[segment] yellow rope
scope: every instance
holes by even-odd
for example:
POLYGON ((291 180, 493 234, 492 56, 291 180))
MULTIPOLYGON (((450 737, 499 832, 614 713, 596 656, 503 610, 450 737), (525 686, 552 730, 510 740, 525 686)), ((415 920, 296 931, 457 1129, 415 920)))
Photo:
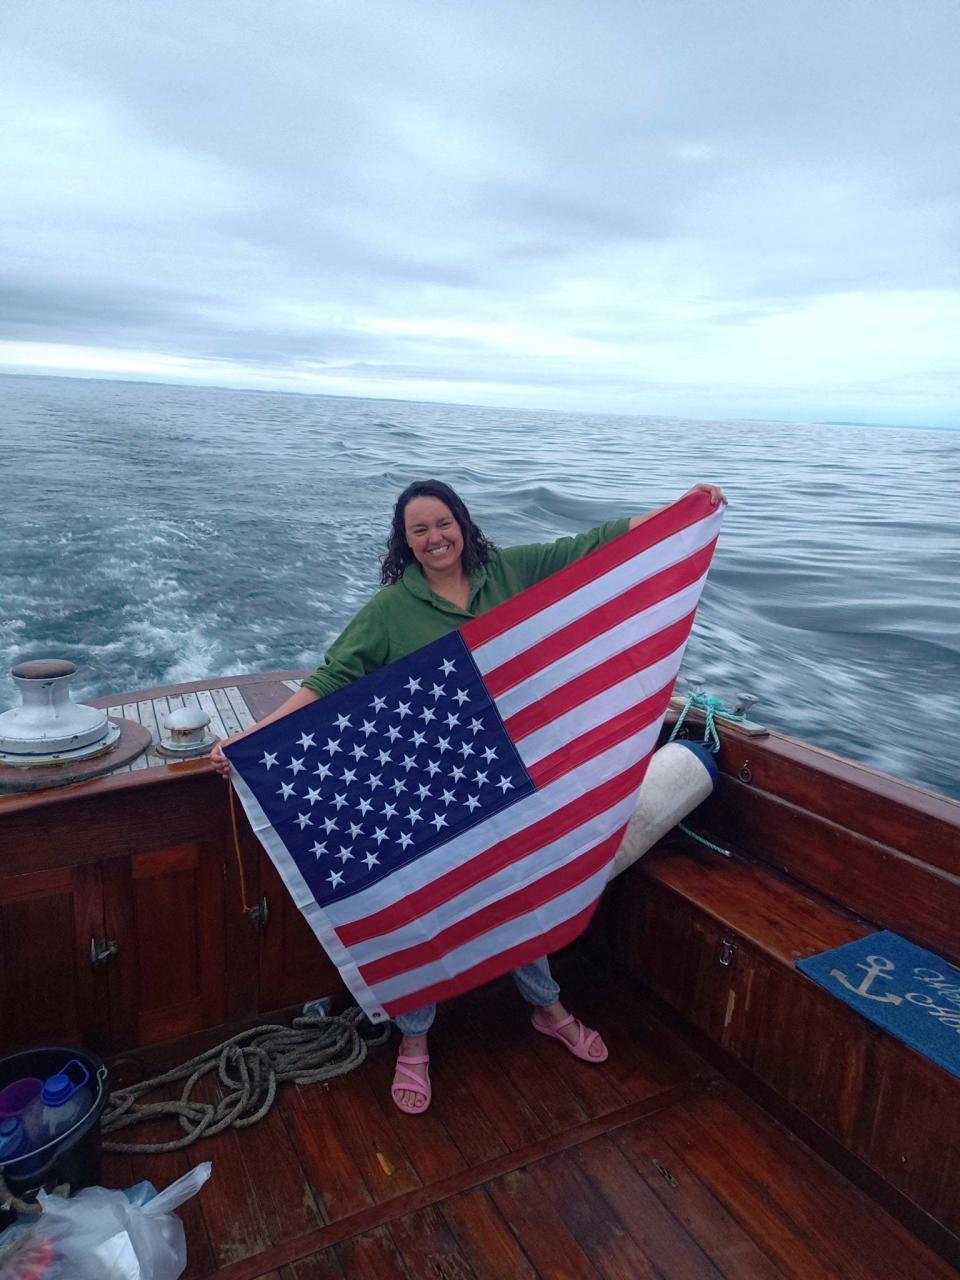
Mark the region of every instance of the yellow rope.
POLYGON ((229 802, 234 848, 238 868, 241 891, 241 900, 244 911, 249 915, 254 909, 247 904, 244 872, 239 843, 238 827, 236 813, 234 791, 232 783, 229 787, 229 802))

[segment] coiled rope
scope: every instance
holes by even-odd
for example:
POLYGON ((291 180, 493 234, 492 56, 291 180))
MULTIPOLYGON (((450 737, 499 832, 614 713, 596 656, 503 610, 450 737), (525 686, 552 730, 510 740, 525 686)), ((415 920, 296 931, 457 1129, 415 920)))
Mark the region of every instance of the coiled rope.
POLYGON ((294 1018, 292 1026, 266 1025, 244 1031, 167 1073, 112 1093, 100 1123, 104 1136, 134 1125, 176 1116, 184 1136, 166 1142, 140 1143, 104 1141, 103 1150, 126 1153, 155 1153, 182 1149, 203 1136, 213 1136, 230 1127, 245 1128, 261 1120, 272 1108, 279 1083, 316 1084, 349 1073, 364 1062, 369 1047, 384 1043, 391 1033, 389 1022, 379 1029, 368 1022, 359 1008, 353 1007, 340 1016, 311 1015, 294 1018), (199 1081, 214 1071, 225 1092, 217 1103, 202 1102, 190 1096, 199 1081), (146 1093, 184 1080, 178 1099, 148 1103, 137 1101, 146 1093))

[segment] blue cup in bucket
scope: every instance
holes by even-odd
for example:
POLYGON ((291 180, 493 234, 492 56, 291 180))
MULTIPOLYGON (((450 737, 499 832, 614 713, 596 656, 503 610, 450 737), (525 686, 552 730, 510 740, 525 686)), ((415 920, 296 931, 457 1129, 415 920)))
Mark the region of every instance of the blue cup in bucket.
POLYGON ((36 1160, 31 1161, 21 1158, 28 1156, 32 1152, 33 1144, 20 1120, 14 1117, 0 1118, 0 1167, 11 1161, 17 1161, 24 1174, 34 1173, 37 1167, 36 1160))

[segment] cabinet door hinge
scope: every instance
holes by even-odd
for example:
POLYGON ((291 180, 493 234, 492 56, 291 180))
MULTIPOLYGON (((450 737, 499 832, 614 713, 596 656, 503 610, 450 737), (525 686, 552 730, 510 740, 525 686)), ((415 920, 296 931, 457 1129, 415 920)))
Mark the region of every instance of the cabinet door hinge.
POLYGON ((266 896, 264 895, 254 906, 250 908, 248 915, 249 922, 256 930, 261 932, 265 930, 269 921, 269 910, 266 896))
POLYGON ((119 946, 117 940, 99 939, 92 937, 90 944, 90 956, 91 966, 100 967, 111 961, 118 954, 119 946))
POLYGON ((737 947, 736 943, 732 937, 727 936, 723 938, 720 944, 718 955, 719 963, 725 967, 729 967, 733 965, 737 951, 737 947))

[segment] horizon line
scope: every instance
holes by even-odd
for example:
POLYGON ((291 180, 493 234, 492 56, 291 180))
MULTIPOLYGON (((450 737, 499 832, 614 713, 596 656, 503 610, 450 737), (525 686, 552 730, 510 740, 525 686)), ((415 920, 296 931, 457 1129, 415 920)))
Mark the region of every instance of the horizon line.
POLYGON ((852 419, 753 417, 744 416, 715 418, 702 415, 688 416, 681 414, 655 411, 645 413, 608 410, 563 409, 413 398, 362 395, 293 389, 250 387, 183 381, 168 381, 140 377, 106 376, 100 372, 87 374, 83 373, 28 372, 0 368, 0 376, 14 378, 113 383, 138 386, 257 395, 295 396, 377 403, 394 403, 406 405, 426 405, 450 408, 492 409, 497 411, 635 419, 664 419, 687 422, 721 423, 746 423, 787 426, 859 427, 898 430, 947 432, 960 430, 960 421, 955 426, 917 423, 894 423, 852 419))

